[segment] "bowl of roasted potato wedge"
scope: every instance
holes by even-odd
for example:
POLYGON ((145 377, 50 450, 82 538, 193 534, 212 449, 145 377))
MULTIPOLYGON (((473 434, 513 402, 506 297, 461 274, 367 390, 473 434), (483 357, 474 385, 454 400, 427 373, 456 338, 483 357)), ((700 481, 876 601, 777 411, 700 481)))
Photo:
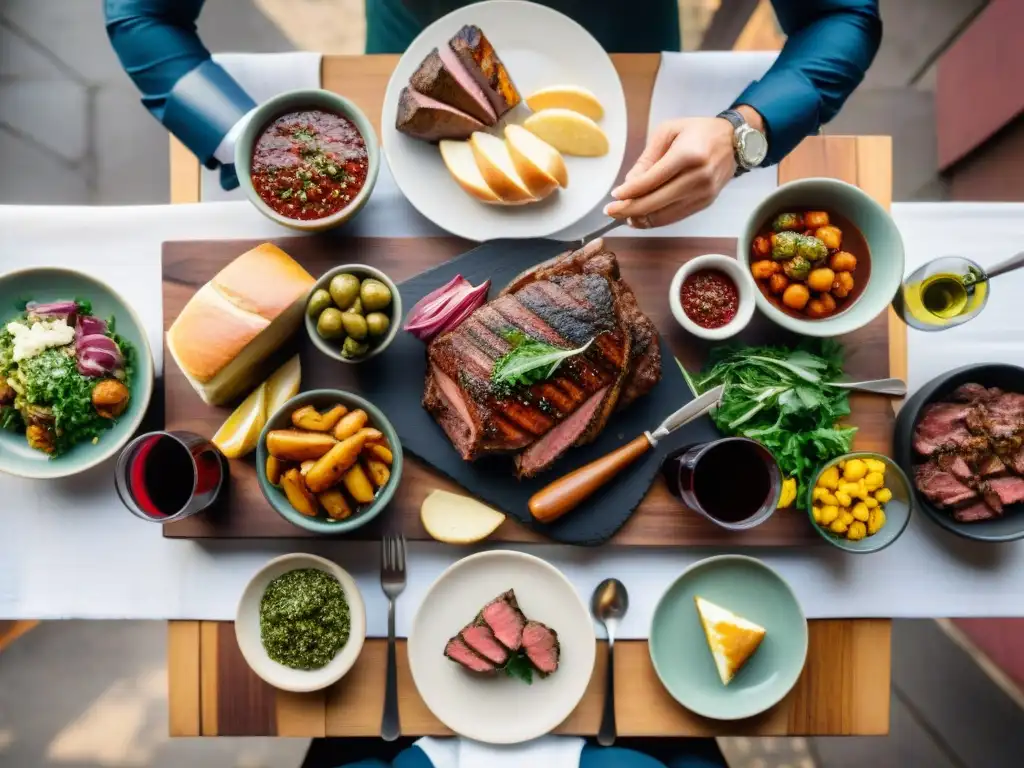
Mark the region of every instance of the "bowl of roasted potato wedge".
POLYGON ((288 400, 268 421, 257 444, 257 475, 263 495, 280 515, 297 526, 316 533, 335 534, 356 529, 376 517, 390 501, 401 479, 403 461, 401 445, 393 426, 379 409, 361 397, 339 390, 311 390, 288 400))

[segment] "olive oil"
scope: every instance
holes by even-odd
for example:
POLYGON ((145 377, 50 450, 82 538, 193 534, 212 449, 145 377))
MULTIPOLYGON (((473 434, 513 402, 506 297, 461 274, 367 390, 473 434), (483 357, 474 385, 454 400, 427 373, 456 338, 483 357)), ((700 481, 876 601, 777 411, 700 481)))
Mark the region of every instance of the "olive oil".
POLYGON ((971 268, 962 273, 950 272, 937 272, 920 279, 913 276, 905 282, 894 302, 894 308, 909 325, 922 330, 934 331, 960 324, 984 307, 987 296, 988 285, 981 274, 971 268))

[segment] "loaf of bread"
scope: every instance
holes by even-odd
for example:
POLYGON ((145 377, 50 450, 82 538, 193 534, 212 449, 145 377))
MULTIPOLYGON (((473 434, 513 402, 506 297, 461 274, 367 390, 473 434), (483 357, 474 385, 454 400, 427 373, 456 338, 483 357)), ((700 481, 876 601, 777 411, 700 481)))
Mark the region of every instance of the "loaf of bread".
POLYGON ((257 383, 262 372, 262 363, 280 347, 298 328, 302 321, 305 299, 315 280, 305 269, 277 246, 265 243, 239 256, 196 292, 167 332, 166 341, 169 352, 196 391, 205 402, 214 405, 224 404, 257 383))

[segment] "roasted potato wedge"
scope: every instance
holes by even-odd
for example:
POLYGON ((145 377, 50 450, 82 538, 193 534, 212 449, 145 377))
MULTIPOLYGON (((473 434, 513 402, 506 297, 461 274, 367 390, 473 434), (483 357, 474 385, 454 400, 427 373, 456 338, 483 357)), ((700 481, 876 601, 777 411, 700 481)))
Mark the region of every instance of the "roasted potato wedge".
POLYGON ((332 488, 316 495, 320 504, 332 519, 340 520, 344 520, 352 515, 352 509, 347 500, 343 492, 337 488, 332 488))
POLYGON ((339 404, 322 414, 311 406, 305 406, 293 412, 291 418, 293 425, 299 429, 317 432, 330 432, 346 414, 348 409, 344 406, 339 404))
POLYGON ((266 478, 273 486, 279 486, 284 469, 281 460, 272 455, 267 458, 265 469, 266 478))
POLYGON ((368 418, 366 412, 361 409, 357 409, 344 415, 335 427, 333 434, 338 441, 343 440, 355 434, 366 425, 368 418))
POLYGON ((316 498, 308 489, 298 468, 291 468, 281 476, 282 487, 289 502, 298 512, 307 516, 316 517, 318 509, 318 503, 316 498))
POLYGON ((365 459, 365 469, 374 487, 379 489, 386 485, 390 477, 390 469, 387 464, 381 461, 373 459, 365 459))
POLYGON ((276 458, 283 461, 301 462, 311 459, 318 459, 328 452, 338 441, 328 434, 295 430, 272 430, 267 436, 267 451, 276 458))
POLYGON ((374 459, 381 461, 390 466, 393 461, 393 455, 391 449, 382 444, 367 442, 364 446, 363 450, 365 455, 374 459))
POLYGON ((343 475, 342 480, 347 490, 354 500, 362 504, 372 502, 374 497, 374 490, 370 480, 366 472, 359 463, 354 463, 343 475))
POLYGON ((334 446, 329 452, 319 459, 306 475, 306 484, 313 493, 320 493, 337 484, 348 469, 356 463, 365 440, 361 435, 355 434, 334 446))
POLYGON ((375 443, 386 442, 386 439, 381 431, 372 427, 362 427, 357 434, 363 435, 366 443, 375 443))
POLYGON ((312 468, 317 462, 317 460, 310 459, 302 462, 299 467, 301 476, 305 477, 312 468))

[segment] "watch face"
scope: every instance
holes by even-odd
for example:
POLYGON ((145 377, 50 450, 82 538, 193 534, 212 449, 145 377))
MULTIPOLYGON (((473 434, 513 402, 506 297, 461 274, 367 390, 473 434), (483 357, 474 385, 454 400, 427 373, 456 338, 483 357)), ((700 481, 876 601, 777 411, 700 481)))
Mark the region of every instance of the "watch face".
POLYGON ((760 165, 767 155, 768 147, 766 137, 757 130, 751 129, 744 132, 740 140, 740 154, 745 164, 749 167, 755 167, 760 165))

